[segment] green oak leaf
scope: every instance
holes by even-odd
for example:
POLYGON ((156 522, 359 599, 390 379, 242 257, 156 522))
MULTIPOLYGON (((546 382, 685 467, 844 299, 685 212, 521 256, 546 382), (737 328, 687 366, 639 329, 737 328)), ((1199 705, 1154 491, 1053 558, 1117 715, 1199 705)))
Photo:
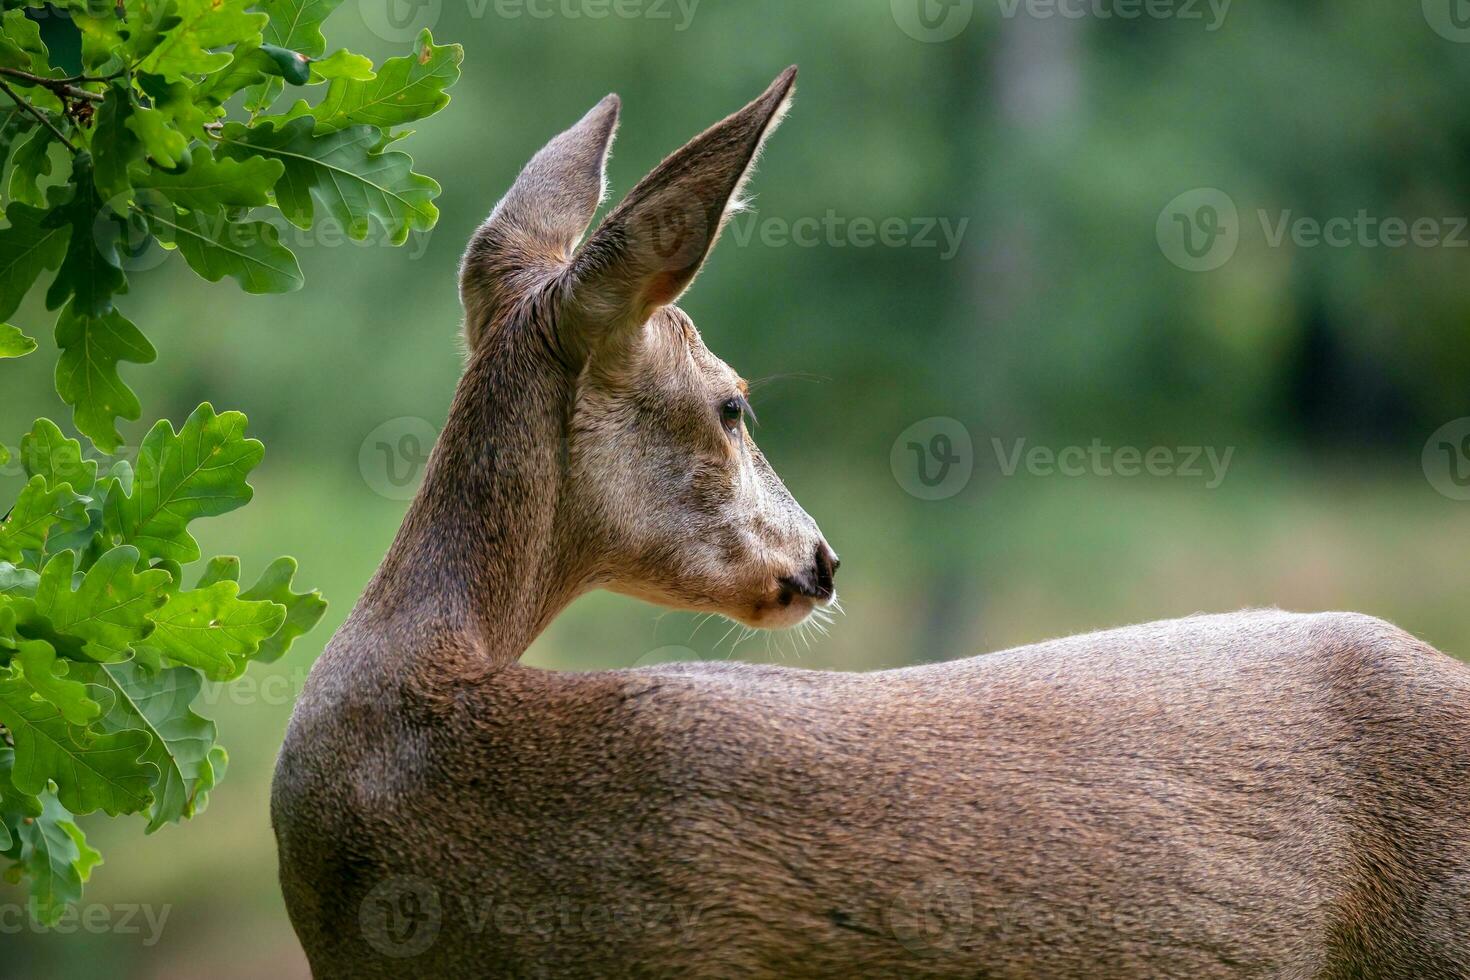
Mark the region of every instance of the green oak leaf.
POLYGON ((213 283, 229 275, 248 293, 276 293, 294 291, 305 282, 293 253, 279 242, 279 230, 265 221, 232 221, 223 207, 216 206, 209 210, 153 211, 148 214, 149 227, 161 241, 175 246, 188 264, 199 276, 213 283))
POLYGON ((25 296, 42 272, 56 269, 64 257, 70 228, 64 227, 48 227, 43 224, 47 211, 21 203, 11 203, 5 210, 10 225, 0 231, 0 321, 12 316, 25 296))
MULTIPOLYGON (((14 762, 14 750, 0 742, 0 828, 19 828, 27 819, 32 820, 42 815, 42 803, 36 796, 19 792, 12 784, 11 778, 14 762)), ((17 845, 18 837, 6 843, 4 836, 0 836, 0 852, 12 851, 17 845)))
POLYGON ((310 227, 315 216, 314 197, 354 240, 366 239, 374 219, 383 225, 394 244, 401 244, 412 230, 428 230, 439 216, 432 202, 440 187, 433 179, 411 172, 411 158, 398 151, 375 153, 372 149, 382 136, 374 126, 354 126, 322 136, 312 135, 313 119, 303 116, 280 125, 268 119, 252 128, 238 123, 227 124, 220 133, 218 154, 235 160, 261 155, 281 160, 285 171, 274 187, 278 205, 287 219, 300 227, 310 227))
POLYGON ((0 358, 14 358, 23 356, 35 350, 37 346, 36 341, 22 332, 19 328, 9 324, 0 323, 0 358))
POLYGON ((126 291, 127 284, 117 246, 123 226, 98 192, 93 179, 91 157, 84 152, 74 157, 70 199, 54 208, 42 223, 49 227, 71 227, 65 256, 46 295, 46 309, 57 309, 73 296, 77 311, 100 318, 112 309, 112 295, 126 291))
POLYGON ((172 120, 161 111, 150 108, 137 108, 131 115, 126 124, 128 129, 134 134, 140 146, 146 149, 147 156, 160 167, 170 169, 175 168, 188 150, 189 140, 174 125, 172 120))
POLYGON ((83 656, 100 663, 124 660, 133 646, 153 633, 152 616, 167 603, 172 580, 167 572, 153 569, 138 572, 139 552, 129 545, 108 549, 86 573, 76 591, 71 590, 76 558, 68 551, 53 556, 42 569, 34 600, 38 612, 47 618, 56 630, 84 641, 83 656))
MULTIPOLYGON (((321 136, 361 123, 384 129, 423 118, 443 109, 450 99, 445 89, 459 79, 463 50, 459 44, 435 46, 429 31, 425 29, 420 36, 411 55, 386 60, 371 80, 337 78, 330 83, 327 94, 318 105, 305 111, 315 119, 314 133, 321 136)), ((291 109, 289 116, 301 115, 300 107, 291 109)))
POLYGON ((55 375, 56 388, 63 401, 74 408, 74 426, 105 451, 113 452, 122 440, 114 424, 117 417, 136 421, 141 415, 141 407, 136 396, 118 374, 118 363, 125 362, 147 364, 157 358, 154 348, 135 326, 115 308, 101 316, 92 316, 80 311, 73 302, 62 313, 55 328, 55 341, 61 352, 55 375))
POLYGON ((126 83, 116 83, 109 86, 101 107, 97 110, 95 128, 91 145, 94 151, 93 177, 98 191, 105 200, 128 194, 131 188, 130 167, 144 158, 144 145, 135 134, 134 114, 139 111, 136 107, 126 83))
POLYGON ((24 640, 19 643, 15 662, 20 665, 22 675, 40 697, 49 702, 70 725, 85 726, 96 720, 101 714, 101 706, 87 696, 86 685, 67 677, 69 665, 66 661, 58 661, 56 651, 50 644, 40 640, 24 640))
POLYGON ((8 161, 12 150, 17 140, 29 132, 36 124, 32 116, 14 102, 3 101, 9 97, 0 96, 0 166, 8 161))
MULTIPOLYGON (((32 596, 39 581, 38 573, 30 569, 18 566, 9 562, 0 562, 0 595, 32 596)), ((0 640, 5 635, 0 631, 0 640)), ((0 624, 1 631, 4 624, 0 624)))
POLYGON ((152 107, 168 120, 185 136, 191 139, 205 139, 207 134, 203 128, 213 115, 198 105, 199 92, 193 81, 178 81, 170 82, 160 76, 140 72, 135 77, 152 107))
POLYGON ((267 204, 271 190, 284 171, 284 167, 279 160, 248 156, 244 160, 214 159, 204 147, 194 147, 188 168, 181 173, 168 173, 156 170, 138 181, 138 186, 156 190, 174 204, 182 208, 199 211, 220 207, 255 207, 267 204))
POLYGON ((83 833, 74 821, 73 814, 48 792, 39 797, 43 811, 28 823, 23 823, 18 832, 21 846, 18 862, 30 880, 31 906, 39 923, 44 926, 57 925, 69 906, 80 900, 83 886, 95 866, 101 863, 101 854, 88 845, 83 833))
POLYGON ((310 57, 321 55, 325 50, 327 42, 320 29, 321 24, 343 0, 261 0, 258 6, 268 14, 269 21, 263 32, 265 41, 283 48, 296 50, 310 57))
POLYGON ((99 15, 81 12, 74 8, 68 11, 81 37, 81 52, 83 65, 89 74, 105 75, 120 67, 122 62, 120 53, 125 45, 122 30, 128 23, 117 17, 113 9, 99 15))
POLYGON ((373 63, 370 59, 344 49, 339 49, 330 55, 311 62, 311 80, 313 84, 334 79, 350 79, 365 81, 373 79, 375 75, 373 63))
POLYGON ((156 628, 145 644, 168 662, 197 669, 211 680, 228 681, 240 676, 262 643, 280 631, 286 617, 285 608, 271 601, 251 601, 240 598, 238 584, 225 579, 203 588, 171 594, 166 605, 150 616, 156 628))
POLYGON ((254 658, 257 662, 268 663, 277 661, 286 653, 297 638, 313 629, 326 612, 327 604, 322 598, 319 591, 300 593, 293 592, 291 586, 297 567, 296 560, 283 556, 270 564, 253 587, 239 596, 246 600, 267 600, 282 606, 287 612, 279 630, 263 641, 254 658))
POLYGON ((16 745, 12 783, 20 792, 38 796, 47 790, 49 781, 55 781, 59 801, 71 812, 85 814, 100 809, 111 816, 142 811, 151 803, 150 785, 157 777, 156 767, 140 761, 151 740, 142 730, 97 735, 69 724, 56 706, 35 696, 35 688, 14 668, 9 675, 0 671, 0 722, 10 731, 16 745))
POLYGON ((245 437, 246 417, 235 411, 217 415, 207 402, 197 408, 177 434, 166 420, 160 420, 142 441, 132 491, 127 497, 114 494, 108 497, 107 527, 123 541, 137 546, 144 557, 188 563, 200 558, 199 545, 189 533, 186 525, 195 518, 221 515, 248 503, 253 493, 245 478, 264 456, 261 442, 245 437))
POLYGON ((235 93, 263 82, 278 70, 275 61, 261 49, 259 42, 237 44, 233 53, 233 60, 225 68, 206 77, 196 90, 196 96, 200 102, 217 107, 229 100, 235 93))
POLYGON ((7 186, 8 200, 36 207, 44 207, 47 202, 39 183, 40 178, 52 174, 52 165, 49 152, 55 138, 49 127, 37 126, 20 142, 10 162, 10 174, 7 186))
MULTIPOLYGON (((11 9, 0 15, 0 22, 7 45, 7 67, 19 68, 37 76, 51 77, 65 74, 52 69, 49 63, 49 52, 41 36, 40 23, 27 17, 25 10, 11 9)), ((23 80, 14 79, 16 83, 25 87, 25 98, 38 107, 59 112, 62 108, 60 100, 47 89, 30 85, 23 80)))
POLYGON ((21 438, 20 459, 28 476, 43 476, 49 489, 66 484, 79 494, 88 495, 96 482, 97 461, 83 458, 81 442, 66 437, 51 419, 37 418, 31 432, 21 438))
POLYGON ((194 588, 203 589, 222 581, 239 582, 241 567, 240 558, 233 556, 217 556, 209 559, 194 588))
POLYGON ((218 50, 248 41, 258 42, 267 18, 266 14, 247 12, 251 0, 174 0, 170 5, 172 14, 178 18, 177 23, 163 31, 161 38, 142 60, 138 67, 143 71, 162 76, 171 81, 218 71, 230 64, 231 54, 218 50))
POLYGON ((100 723, 105 731, 141 730, 153 738, 143 760, 156 766, 160 775, 153 787, 154 799, 147 830, 150 834, 166 824, 194 815, 196 801, 215 785, 217 774, 209 760, 216 741, 216 725, 196 714, 190 707, 200 691, 202 680, 199 672, 183 667, 153 672, 133 662, 102 665, 79 664, 74 671, 77 677, 113 693, 109 710, 100 723))
POLYGON ((14 561, 19 559, 23 551, 44 551, 48 535, 57 529, 68 530, 83 526, 87 523, 83 498, 66 485, 48 488, 45 476, 33 476, 22 490, 8 516, 0 526, 0 558, 14 561))
MULTIPOLYGON (((258 6, 268 14, 269 21, 263 32, 264 41, 280 49, 288 49, 314 59, 325 51, 326 40, 320 29, 322 22, 343 0, 261 0, 258 6)), ((258 112, 268 107, 283 90, 282 79, 273 77, 264 80, 251 94, 246 107, 258 112)), ((279 67, 271 71, 271 75, 280 75, 279 67)))

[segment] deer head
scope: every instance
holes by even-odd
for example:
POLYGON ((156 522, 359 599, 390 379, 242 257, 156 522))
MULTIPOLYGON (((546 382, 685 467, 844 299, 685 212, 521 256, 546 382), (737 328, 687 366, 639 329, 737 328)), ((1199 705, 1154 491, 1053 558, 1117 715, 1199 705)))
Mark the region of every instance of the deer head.
MULTIPOLYGON (((718 612, 751 627, 780 628, 795 625, 833 598, 837 557, 757 448, 745 422, 753 417, 745 382, 705 346, 691 319, 674 304, 699 272, 740 194, 764 140, 777 124, 792 94, 795 68, 782 74, 760 98, 699 136, 649 173, 584 243, 578 245, 605 193, 605 165, 619 115, 620 101, 611 95, 537 153, 473 238, 462 263, 461 286, 471 377, 478 361, 525 359, 528 346, 541 352, 561 381, 521 377, 517 384, 554 393, 563 446, 554 486, 533 490, 556 503, 552 533, 566 541, 558 567, 576 566, 576 589, 599 586, 675 608, 718 612)), ((484 438, 471 430, 453 435, 447 429, 443 440, 484 438)))

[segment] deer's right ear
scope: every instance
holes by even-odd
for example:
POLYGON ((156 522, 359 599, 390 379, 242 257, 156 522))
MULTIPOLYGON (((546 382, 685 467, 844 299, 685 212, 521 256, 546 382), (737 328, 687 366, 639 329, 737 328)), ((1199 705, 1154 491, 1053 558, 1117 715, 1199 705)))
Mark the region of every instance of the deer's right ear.
POLYGON ((792 97, 797 71, 794 66, 779 75, 760 97, 709 129, 663 161, 637 185, 577 252, 567 276, 562 307, 562 325, 574 347, 588 352, 643 325, 656 309, 675 302, 696 276, 731 213, 740 209, 741 190, 767 137, 779 123, 792 97))
POLYGON ((569 260, 606 193, 605 168, 621 109, 618 96, 610 94, 591 109, 579 122, 550 141, 527 164, 512 187, 471 239, 460 268, 460 293, 466 315, 465 326, 469 346, 474 349, 483 331, 507 303, 514 303, 535 280, 560 270, 569 260))

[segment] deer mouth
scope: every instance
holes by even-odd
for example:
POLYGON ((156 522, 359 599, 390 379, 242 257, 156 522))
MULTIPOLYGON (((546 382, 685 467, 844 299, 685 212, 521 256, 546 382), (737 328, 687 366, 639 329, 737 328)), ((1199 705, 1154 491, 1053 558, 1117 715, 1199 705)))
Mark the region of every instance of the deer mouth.
POLYGON ((807 585, 790 578, 782 578, 777 580, 771 590, 753 603, 747 616, 738 617, 745 625, 761 629, 776 630, 792 628, 801 625, 819 608, 829 605, 835 596, 833 592, 807 585))

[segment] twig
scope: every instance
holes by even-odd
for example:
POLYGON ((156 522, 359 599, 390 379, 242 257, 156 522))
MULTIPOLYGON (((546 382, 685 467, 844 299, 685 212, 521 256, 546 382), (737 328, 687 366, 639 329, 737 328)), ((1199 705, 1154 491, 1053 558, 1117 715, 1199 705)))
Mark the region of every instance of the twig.
POLYGON ((105 96, 77 87, 78 83, 105 82, 108 78, 81 75, 60 79, 49 78, 14 68, 0 66, 0 74, 17 79, 26 83, 47 88, 59 95, 74 99, 98 102, 104 101, 105 96))
POLYGON ((78 147, 42 112, 26 100, 19 96, 9 84, 0 79, 0 89, 18 105, 32 115, 50 130, 65 145, 74 153, 80 152, 78 147))

